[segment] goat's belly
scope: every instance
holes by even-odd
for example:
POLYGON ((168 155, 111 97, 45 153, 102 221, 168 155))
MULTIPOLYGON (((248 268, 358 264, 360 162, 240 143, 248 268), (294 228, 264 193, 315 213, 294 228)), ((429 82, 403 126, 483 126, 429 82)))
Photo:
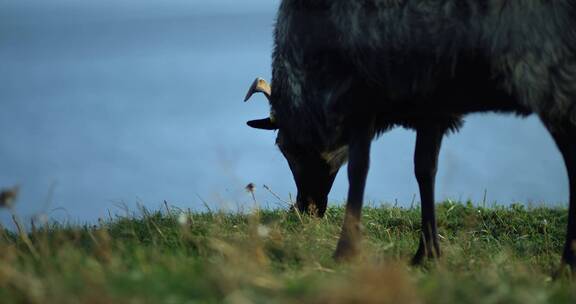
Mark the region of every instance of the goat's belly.
POLYGON ((462 115, 477 112, 510 112, 522 115, 530 114, 530 110, 518 101, 518 99, 505 88, 500 80, 481 70, 473 69, 466 73, 461 73, 444 75, 438 74, 434 77, 426 78, 421 75, 392 78, 370 88, 369 97, 372 102, 372 107, 379 113, 399 115, 402 119, 413 114, 417 117, 436 115, 445 116, 462 115))

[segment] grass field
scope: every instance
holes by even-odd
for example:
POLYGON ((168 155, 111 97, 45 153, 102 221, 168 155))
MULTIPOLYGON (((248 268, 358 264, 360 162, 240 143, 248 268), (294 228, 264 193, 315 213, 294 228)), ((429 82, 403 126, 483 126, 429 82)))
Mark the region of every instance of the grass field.
POLYGON ((207 213, 191 213, 168 207, 152 213, 142 208, 136 215, 105 219, 93 226, 81 226, 52 224, 48 227, 36 227, 26 234, 11 232, 0 227, 0 303, 320 303, 576 303, 576 284, 567 272, 553 280, 552 275, 558 269, 567 216, 566 210, 561 208, 529 208, 521 206, 481 208, 466 204, 443 202, 437 208, 443 255, 440 260, 421 267, 407 265, 416 248, 419 229, 419 210, 394 207, 365 208, 363 214, 364 232, 363 255, 352 263, 341 265, 335 263, 331 257, 336 244, 344 208, 330 208, 323 220, 284 211, 256 211, 250 214, 207 213))

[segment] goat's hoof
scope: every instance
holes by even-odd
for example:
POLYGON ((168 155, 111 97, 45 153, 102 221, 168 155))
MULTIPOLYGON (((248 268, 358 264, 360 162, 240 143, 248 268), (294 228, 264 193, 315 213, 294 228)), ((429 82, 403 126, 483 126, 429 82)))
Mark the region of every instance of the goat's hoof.
POLYGON ((338 244, 337 248, 334 255, 334 259, 338 262, 347 262, 352 260, 358 256, 359 254, 359 245, 354 242, 352 242, 348 240, 343 240, 341 239, 338 244))
POLYGON ((562 262, 561 262, 559 267, 554 271, 553 272, 551 276, 553 280, 557 280, 563 278, 571 278, 576 277, 576 261, 563 258, 562 262))
POLYGON ((418 266, 422 264, 424 259, 424 255, 419 252, 417 252, 411 260, 410 264, 414 266, 418 266))
POLYGON ((416 265, 421 265, 423 264, 425 260, 433 260, 439 258, 441 255, 441 253, 438 245, 434 246, 430 246, 430 248, 425 248, 424 246, 420 246, 411 261, 411 265, 418 266, 416 265))
POLYGON ((563 263, 557 269, 553 271, 551 275, 551 279, 555 281, 560 280, 564 278, 573 278, 576 273, 576 267, 563 263))

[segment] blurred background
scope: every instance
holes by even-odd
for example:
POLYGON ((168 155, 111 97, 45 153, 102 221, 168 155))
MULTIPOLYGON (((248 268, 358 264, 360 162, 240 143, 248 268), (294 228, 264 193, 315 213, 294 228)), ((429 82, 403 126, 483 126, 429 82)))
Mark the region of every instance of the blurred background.
MULTIPOLYGON (((275 133, 249 129, 244 121, 267 115, 268 107, 262 96, 247 105, 241 101, 255 76, 270 78, 272 33, 278 0, 90 0, 0 0, 0 187, 21 186, 16 211, 24 218, 44 213, 52 219, 77 223, 94 222, 97 218, 124 212, 124 206, 135 211, 137 203, 156 210, 165 201, 182 209, 203 210, 207 207, 234 211, 251 209, 253 201, 243 188, 252 181, 256 186, 256 197, 260 205, 273 208, 285 206, 261 186, 266 184, 285 201, 296 191, 288 166, 274 144, 275 133)), ((438 173, 437 199, 468 200, 490 203, 563 204, 568 200, 567 180, 559 152, 536 118, 523 119, 492 114, 471 115, 460 133, 451 135, 444 142, 438 173)), ((398 129, 383 135, 373 146, 371 169, 365 197, 372 204, 388 203, 408 206, 419 201, 412 163, 414 132, 398 129)), ((330 196, 331 203, 343 204, 347 189, 345 170, 341 170, 330 196)), ((0 221, 7 226, 10 214, 0 209, 0 221)))

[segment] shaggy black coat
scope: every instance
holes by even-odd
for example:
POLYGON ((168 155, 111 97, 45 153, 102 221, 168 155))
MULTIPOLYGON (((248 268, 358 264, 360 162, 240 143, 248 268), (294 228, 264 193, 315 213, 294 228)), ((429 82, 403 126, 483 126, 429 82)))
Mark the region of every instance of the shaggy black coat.
POLYGON ((481 111, 499 111, 526 114, 534 112, 551 120, 576 120, 576 1, 559 0, 284 0, 281 5, 277 20, 273 61, 273 107, 280 126, 285 126, 294 137, 319 149, 341 145, 347 141, 344 134, 338 134, 354 116, 377 115, 377 132, 398 124, 412 128, 423 120, 434 120, 451 128, 459 127, 462 114, 481 111))
POLYGON ((270 129, 278 128, 277 144, 288 161, 298 188, 297 208, 307 212, 313 205, 321 216, 326 209, 327 197, 338 169, 348 159, 349 190, 346 216, 336 254, 337 258, 352 257, 358 248, 360 214, 369 160, 370 143, 375 136, 398 124, 416 130, 415 173, 419 186, 422 205, 422 232, 419 249, 414 258, 417 264, 424 257, 434 257, 440 255, 434 211, 434 185, 438 155, 444 133, 459 127, 465 114, 486 111, 506 112, 520 115, 537 114, 551 134, 564 158, 570 182, 570 207, 566 241, 562 260, 576 270, 576 1, 570 0, 282 0, 276 23, 271 102, 274 118, 249 123, 253 126, 270 129))

